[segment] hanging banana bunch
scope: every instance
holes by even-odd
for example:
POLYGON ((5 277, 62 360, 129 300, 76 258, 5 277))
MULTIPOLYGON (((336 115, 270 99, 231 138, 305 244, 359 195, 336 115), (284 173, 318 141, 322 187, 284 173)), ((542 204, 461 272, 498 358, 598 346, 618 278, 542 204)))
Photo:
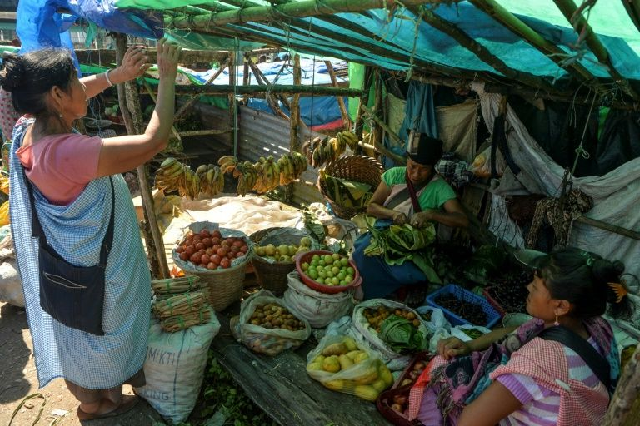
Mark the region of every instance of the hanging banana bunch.
POLYGON ((218 165, 219 165, 223 174, 226 173, 230 174, 233 173, 238 163, 238 160, 233 156, 222 156, 218 161, 218 165))
POLYGON ((188 196, 195 199, 200 191, 200 183, 197 177, 195 172, 188 166, 183 166, 183 179, 179 182, 178 187, 178 191, 181 196, 188 196))
POLYGON ((296 179, 293 161, 294 161, 293 156, 285 154, 276 162, 280 170, 280 176, 279 185, 285 186, 290 183, 296 179))
POLYGON ((184 175, 184 165, 172 157, 167 157, 162 163, 156 174, 155 181, 155 186, 161 190, 175 190, 179 185, 184 175))
POLYGON ((358 144, 358 140, 356 134, 350 131, 342 131, 337 133, 337 138, 339 147, 341 147, 340 152, 344 152, 346 146, 348 146, 351 150, 355 152, 358 144))
POLYGON ((246 195, 248 191, 252 190, 255 185, 257 181, 258 175, 254 166, 251 162, 247 161, 241 163, 237 163, 235 167, 234 176, 238 178, 237 189, 237 193, 242 196, 246 195))
POLYGON ((207 197, 211 197, 215 196, 223 191, 224 183, 224 175, 219 167, 212 164, 199 166, 196 171, 196 175, 200 185, 200 191, 203 196, 207 197))
POLYGON ((298 152, 293 152, 291 160, 293 167, 293 180, 296 180, 300 178, 303 172, 307 170, 308 165, 307 161, 307 157, 302 154, 298 152))

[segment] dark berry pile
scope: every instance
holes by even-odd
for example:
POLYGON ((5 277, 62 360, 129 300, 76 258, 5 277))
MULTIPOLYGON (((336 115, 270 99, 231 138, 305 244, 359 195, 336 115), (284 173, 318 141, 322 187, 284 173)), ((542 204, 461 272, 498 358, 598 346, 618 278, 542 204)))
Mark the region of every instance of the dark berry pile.
POLYGON ((526 313, 526 300, 528 295, 527 286, 532 280, 532 272, 528 271, 522 271, 509 274, 501 278, 497 279, 491 281, 487 289, 488 294, 499 304, 506 313, 526 313))
POLYGON ((435 303, 474 325, 486 325, 488 321, 487 316, 480 305, 467 302, 459 299, 452 295, 441 295, 435 299, 435 303))

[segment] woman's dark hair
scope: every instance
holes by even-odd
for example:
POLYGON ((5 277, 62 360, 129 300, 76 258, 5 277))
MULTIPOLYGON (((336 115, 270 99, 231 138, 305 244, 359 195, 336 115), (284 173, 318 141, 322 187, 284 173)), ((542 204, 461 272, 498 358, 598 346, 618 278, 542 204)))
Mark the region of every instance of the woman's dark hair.
POLYGON ((618 295, 608 283, 622 284, 621 277, 625 266, 619 261, 610 262, 595 254, 574 248, 563 248, 554 251, 550 254, 541 258, 536 266, 536 275, 544 280, 552 298, 558 300, 567 300, 572 304, 573 308, 569 315, 582 319, 586 319, 604 314, 608 303, 612 304, 611 315, 621 315, 628 312, 629 307, 627 296, 621 296, 620 302, 618 295))
POLYGON ((66 92, 72 78, 77 74, 68 50, 51 48, 47 48, 20 55, 9 53, 3 54, 3 62, 4 68, 0 73, 0 84, 3 90, 12 93, 12 100, 15 110, 21 114, 30 114, 37 116, 48 113, 45 94, 55 85, 66 92))

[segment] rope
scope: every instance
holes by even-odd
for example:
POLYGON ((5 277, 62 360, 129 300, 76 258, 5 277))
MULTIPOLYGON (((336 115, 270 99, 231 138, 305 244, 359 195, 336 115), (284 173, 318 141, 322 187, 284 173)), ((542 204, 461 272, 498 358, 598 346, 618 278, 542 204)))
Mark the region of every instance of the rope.
POLYGON ((39 411, 35 419, 32 423, 32 426, 36 425, 40 418, 42 414, 45 405, 47 401, 46 397, 39 393, 35 393, 27 396, 23 399, 13 412, 9 422, 7 426, 11 426, 13 421, 15 417, 18 413, 27 400, 37 398, 43 399, 43 403, 39 410, 39 411))

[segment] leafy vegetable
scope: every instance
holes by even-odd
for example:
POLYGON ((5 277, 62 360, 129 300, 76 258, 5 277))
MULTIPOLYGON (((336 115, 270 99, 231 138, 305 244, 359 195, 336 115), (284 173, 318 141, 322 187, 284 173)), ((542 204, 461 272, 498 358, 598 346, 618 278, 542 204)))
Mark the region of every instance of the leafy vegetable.
POLYGON ((395 315, 391 315, 382 323, 379 337, 396 352, 400 353, 405 352, 412 352, 424 350, 428 342, 423 335, 421 331, 416 328, 408 319, 395 315))
POLYGON ((503 249, 490 245, 483 245, 476 250, 472 256, 471 260, 464 269, 464 274, 467 279, 485 285, 487 282, 487 277, 491 274, 497 272, 502 266, 506 259, 507 255, 503 249))

